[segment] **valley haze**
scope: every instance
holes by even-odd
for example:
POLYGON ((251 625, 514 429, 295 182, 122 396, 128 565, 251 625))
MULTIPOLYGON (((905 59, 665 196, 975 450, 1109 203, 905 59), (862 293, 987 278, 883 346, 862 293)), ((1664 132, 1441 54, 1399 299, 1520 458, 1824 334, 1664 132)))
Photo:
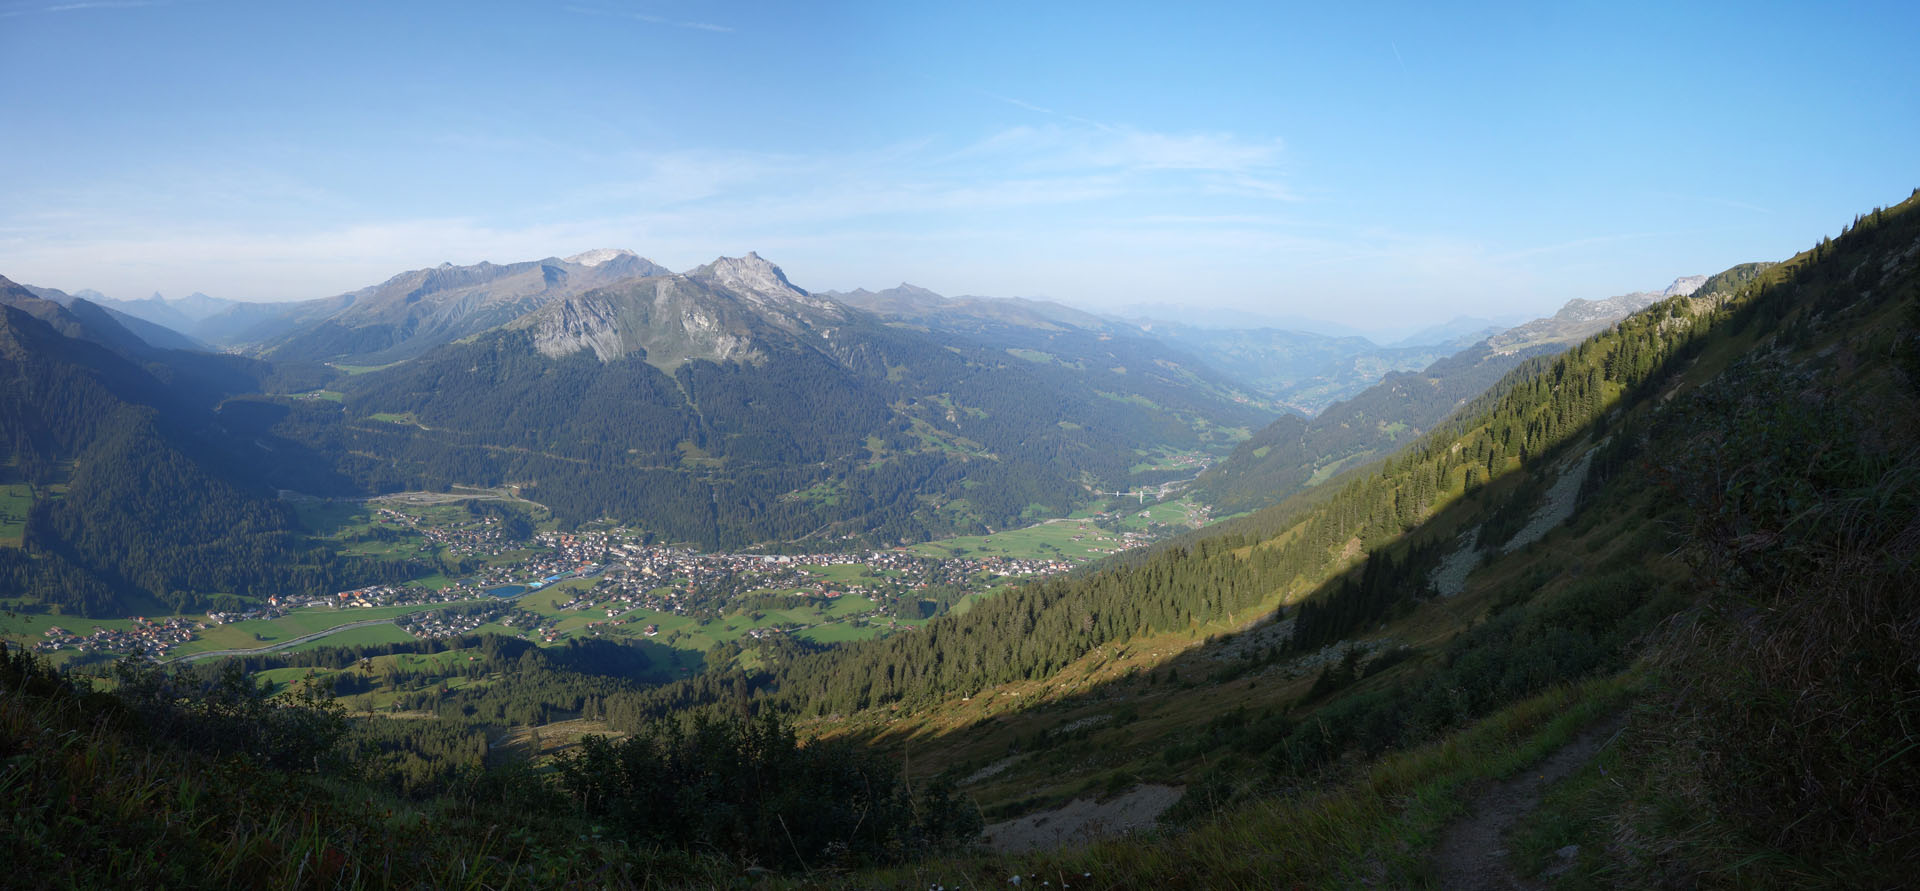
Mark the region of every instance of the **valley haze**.
POLYGON ((1727 3, 1044 4, 609 0, 289 4, 215 0, 0 0, 0 730, 0 886, 59 888, 1005 888, 1840 889, 1908 887, 1920 861, 1920 153, 1920 4, 1873 0, 1801 8, 1727 3))

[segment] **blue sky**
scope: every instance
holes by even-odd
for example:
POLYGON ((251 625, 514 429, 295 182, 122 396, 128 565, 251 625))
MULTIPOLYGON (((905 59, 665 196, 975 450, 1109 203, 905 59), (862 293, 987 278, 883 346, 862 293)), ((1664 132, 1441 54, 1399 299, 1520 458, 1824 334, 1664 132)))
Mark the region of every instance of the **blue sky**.
POLYGON ((1603 297, 1754 259, 1778 259, 1920 185, 1920 4, 1514 3, 1443 9, 1440 4, 968 4, 626 3, 268 3, 215 0, 0 0, 0 274, 35 284, 129 297, 197 290, 238 299, 292 299, 340 293, 422 265, 530 259, 608 246, 630 248, 675 269, 756 249, 808 289, 883 287, 905 280, 948 294, 1045 296, 1098 310, 1143 303, 1305 315, 1381 331, 1463 314, 1535 316, 1573 297, 1603 297))

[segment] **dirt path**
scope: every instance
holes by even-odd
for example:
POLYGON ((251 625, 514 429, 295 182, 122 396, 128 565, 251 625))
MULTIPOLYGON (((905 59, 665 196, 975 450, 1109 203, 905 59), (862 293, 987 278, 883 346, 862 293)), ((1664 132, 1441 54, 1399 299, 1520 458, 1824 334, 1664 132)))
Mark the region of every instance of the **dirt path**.
POLYGON ((1470 805, 1467 814, 1446 829, 1437 846, 1433 859, 1442 888, 1455 891, 1530 891, 1540 886, 1514 875, 1507 863, 1506 835, 1519 820, 1539 807, 1547 788, 1582 767, 1618 732, 1624 722, 1624 715, 1616 715, 1592 726, 1543 761, 1525 770, 1522 774, 1479 791, 1470 805))

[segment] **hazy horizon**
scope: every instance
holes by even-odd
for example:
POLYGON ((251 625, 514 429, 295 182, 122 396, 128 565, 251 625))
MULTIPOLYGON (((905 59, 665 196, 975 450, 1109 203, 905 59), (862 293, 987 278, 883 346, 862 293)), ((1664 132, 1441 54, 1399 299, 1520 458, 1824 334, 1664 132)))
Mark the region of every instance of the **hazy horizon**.
POLYGON ((414 267, 528 260, 620 246, 677 270, 757 250, 809 290, 881 289, 905 280, 946 295, 1032 296, 1111 315, 1141 303, 1318 319, 1364 331, 1407 330, 1461 316, 1546 316, 1566 301, 1660 288, 1675 278, 1793 254, 1863 208, 1899 202, 1919 180, 1911 149, 1920 133, 1920 65, 1902 44, 1920 17, 1910 5, 1862 4, 1807 10, 1651 4, 1585 9, 1482 5, 1473 9, 1279 10, 1256 4, 1173 10, 1009 6, 930 11, 860 3, 808 10, 776 4, 424 3, 386 9, 118 0, 0 4, 0 85, 17 139, 0 146, 0 182, 13 199, 0 213, 0 273, 25 283, 132 299, 197 291, 233 300, 303 300, 354 291, 414 267))

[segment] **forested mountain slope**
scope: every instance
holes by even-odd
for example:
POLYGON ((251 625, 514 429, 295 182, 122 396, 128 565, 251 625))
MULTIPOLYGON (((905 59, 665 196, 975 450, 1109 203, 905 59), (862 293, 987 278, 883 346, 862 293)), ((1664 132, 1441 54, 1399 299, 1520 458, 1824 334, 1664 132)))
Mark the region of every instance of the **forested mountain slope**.
POLYGON ((1130 341, 1072 334, 1079 361, 1069 365, 1016 355, 999 341, 904 328, 792 287, 771 263, 751 257, 718 261, 687 276, 657 274, 557 298, 501 329, 434 349, 408 362, 339 381, 343 404, 283 398, 276 409, 234 415, 234 428, 314 444, 363 489, 514 484, 570 522, 614 516, 675 540, 720 547, 855 535, 889 543, 1015 525, 1032 516, 1063 514, 1096 490, 1125 488, 1145 479, 1133 467, 1158 450, 1225 450, 1232 437, 1271 416, 1228 395, 1224 387, 1130 341))
POLYGON ((258 386, 265 366, 236 358, 151 350, 103 314, 88 319, 86 301, 76 301, 77 313, 33 297, 16 295, 0 311, 0 417, 4 417, 4 482, 25 484, 32 494, 20 543, 0 549, 0 586, 6 593, 93 615, 123 614, 129 609, 180 609, 220 602, 208 592, 255 593, 312 592, 366 578, 368 570, 303 543, 292 514, 234 459, 208 408, 228 391, 258 386))
POLYGON ((94 311, 104 311, 118 325, 134 335, 146 345, 157 349, 213 351, 211 347, 181 332, 182 326, 169 326, 99 301, 89 300, 54 289, 22 285, 22 288, 43 299, 52 301, 77 312, 86 311, 86 307, 95 307, 94 311))
POLYGON ((1282 410, 1281 403, 1231 372, 1219 368, 1139 328, 1048 301, 1013 298, 967 297, 949 298, 906 283, 883 291, 827 292, 835 300, 872 313, 895 326, 923 332, 957 349, 1004 353, 1047 368, 1050 373, 1080 377, 1102 394, 1147 400, 1147 408, 1213 401, 1270 411, 1282 410))
POLYGON ((1731 293, 1771 264, 1744 264, 1712 277, 1697 276, 1680 279, 1663 292, 1639 292, 1598 301, 1574 299, 1554 315, 1493 334, 1419 371, 1392 372, 1360 394, 1332 405, 1312 418, 1283 417, 1236 447, 1232 456, 1210 467, 1195 488, 1223 512, 1254 510, 1279 502, 1308 486, 1317 485, 1413 441, 1456 411, 1471 411, 1470 403, 1507 381, 1532 373, 1540 363, 1533 360, 1554 355, 1634 311, 1672 296, 1689 296, 1703 289, 1709 293, 1731 293))
MULTIPOLYGON (((1199 782, 1217 802, 1323 780, 1343 758, 1369 758, 1445 734, 1554 686, 1614 674, 1643 659, 1648 638, 1683 613, 1712 639, 1712 616, 1760 583, 1790 604, 1834 583, 1780 588, 1763 566, 1813 583, 1832 546, 1893 561, 1847 565, 1874 595, 1827 618, 1851 628, 1883 621, 1862 643, 1868 653, 1913 653, 1916 605, 1891 582, 1912 567, 1914 374, 1878 357, 1916 355, 1920 220, 1911 202, 1869 216, 1843 237, 1732 289, 1667 299, 1576 346, 1306 510, 1280 509, 1123 569, 1014 589, 918 632, 820 654, 776 651, 768 668, 711 674, 644 693, 597 692, 586 708, 619 727, 690 709, 737 709, 742 698, 816 722, 816 729, 913 747, 915 764, 973 772, 1011 752, 1026 756, 975 793, 1015 797, 1126 777, 1199 782), (1863 526, 1846 505, 1875 485, 1887 493, 1863 526), (1803 526, 1794 505, 1833 505, 1803 526)), ((1767 725, 1817 752, 1846 715, 1873 716, 1871 745, 1846 754, 1850 783, 1879 795, 1913 784, 1912 770, 1888 773, 1886 760, 1911 743, 1912 683, 1894 662, 1872 661, 1874 684, 1832 688, 1840 663, 1799 664, 1809 695, 1828 698, 1817 729, 1767 725)), ((1681 637, 1657 652, 1690 665, 1699 646, 1730 646, 1760 661, 1766 643, 1681 637)), ((1839 832, 1844 851, 1903 830, 1884 819, 1839 832)), ((1731 687, 1680 692, 1683 707, 1712 716, 1731 687)), ((1791 636, 1807 603, 1753 627, 1791 636)), ((1782 796, 1800 795, 1753 763, 1743 783, 1774 783, 1782 796)), ((1765 812, 1741 811, 1725 818, 1764 835, 1765 812)), ((1821 793, 1836 828, 1850 805, 1821 793)), ((474 692, 474 705, 501 694, 474 692)))
MULTIPOLYGON (((294 742, 327 737, 310 707, 260 724, 314 729, 225 755, 209 721, 258 710, 215 685, 125 682, 127 722, 102 721, 99 702, 68 704, 42 674, 11 660, 0 718, 25 799, 7 839, 49 838, 50 827, 205 827, 198 836, 246 838, 228 854, 183 840, 170 849, 202 875, 264 881, 289 857, 369 885, 393 881, 390 864, 437 865, 446 882, 725 883, 775 863, 794 885, 881 887, 1087 880, 1113 887, 1430 886, 1432 844, 1481 781, 1518 773, 1592 723, 1618 713, 1620 730, 1593 744, 1605 772, 1577 772, 1520 825, 1503 868, 1565 886, 1897 887, 1919 862, 1919 687, 1920 609, 1911 586, 1920 539, 1920 191, 1740 287, 1666 299, 1547 361, 1313 504, 1273 507, 1218 533, 1113 568, 1007 590, 908 634, 824 651, 781 640, 714 654, 708 674, 654 688, 624 678, 597 644, 544 650, 501 639, 393 645, 423 655, 458 645, 463 683, 416 688, 393 702, 415 718, 359 721, 366 780, 349 778, 294 742), (1186 787, 1164 834, 1027 855, 939 854, 938 841, 971 828, 956 802, 979 802, 990 819, 1157 781, 1186 787), (514 766, 484 772, 480 754, 503 725, 589 718, 627 738, 585 744, 546 777, 514 766), (272 779, 282 798, 335 818, 262 820, 237 775, 272 779), (175 765, 156 804, 140 804, 153 763, 175 765), (414 831, 428 813, 454 827, 501 826, 497 834, 414 831), (93 761, 64 756, 77 727, 92 727, 93 761), (874 765, 900 764, 904 799, 874 765), (796 748, 782 715, 817 742, 796 748), (862 809, 893 833, 871 835, 862 809)), ((57 861, 17 842, 19 874, 86 884, 99 875, 173 876, 160 858, 130 859, 104 844, 57 861)), ((270 656, 250 666, 352 677, 381 652, 340 650, 270 656)))

